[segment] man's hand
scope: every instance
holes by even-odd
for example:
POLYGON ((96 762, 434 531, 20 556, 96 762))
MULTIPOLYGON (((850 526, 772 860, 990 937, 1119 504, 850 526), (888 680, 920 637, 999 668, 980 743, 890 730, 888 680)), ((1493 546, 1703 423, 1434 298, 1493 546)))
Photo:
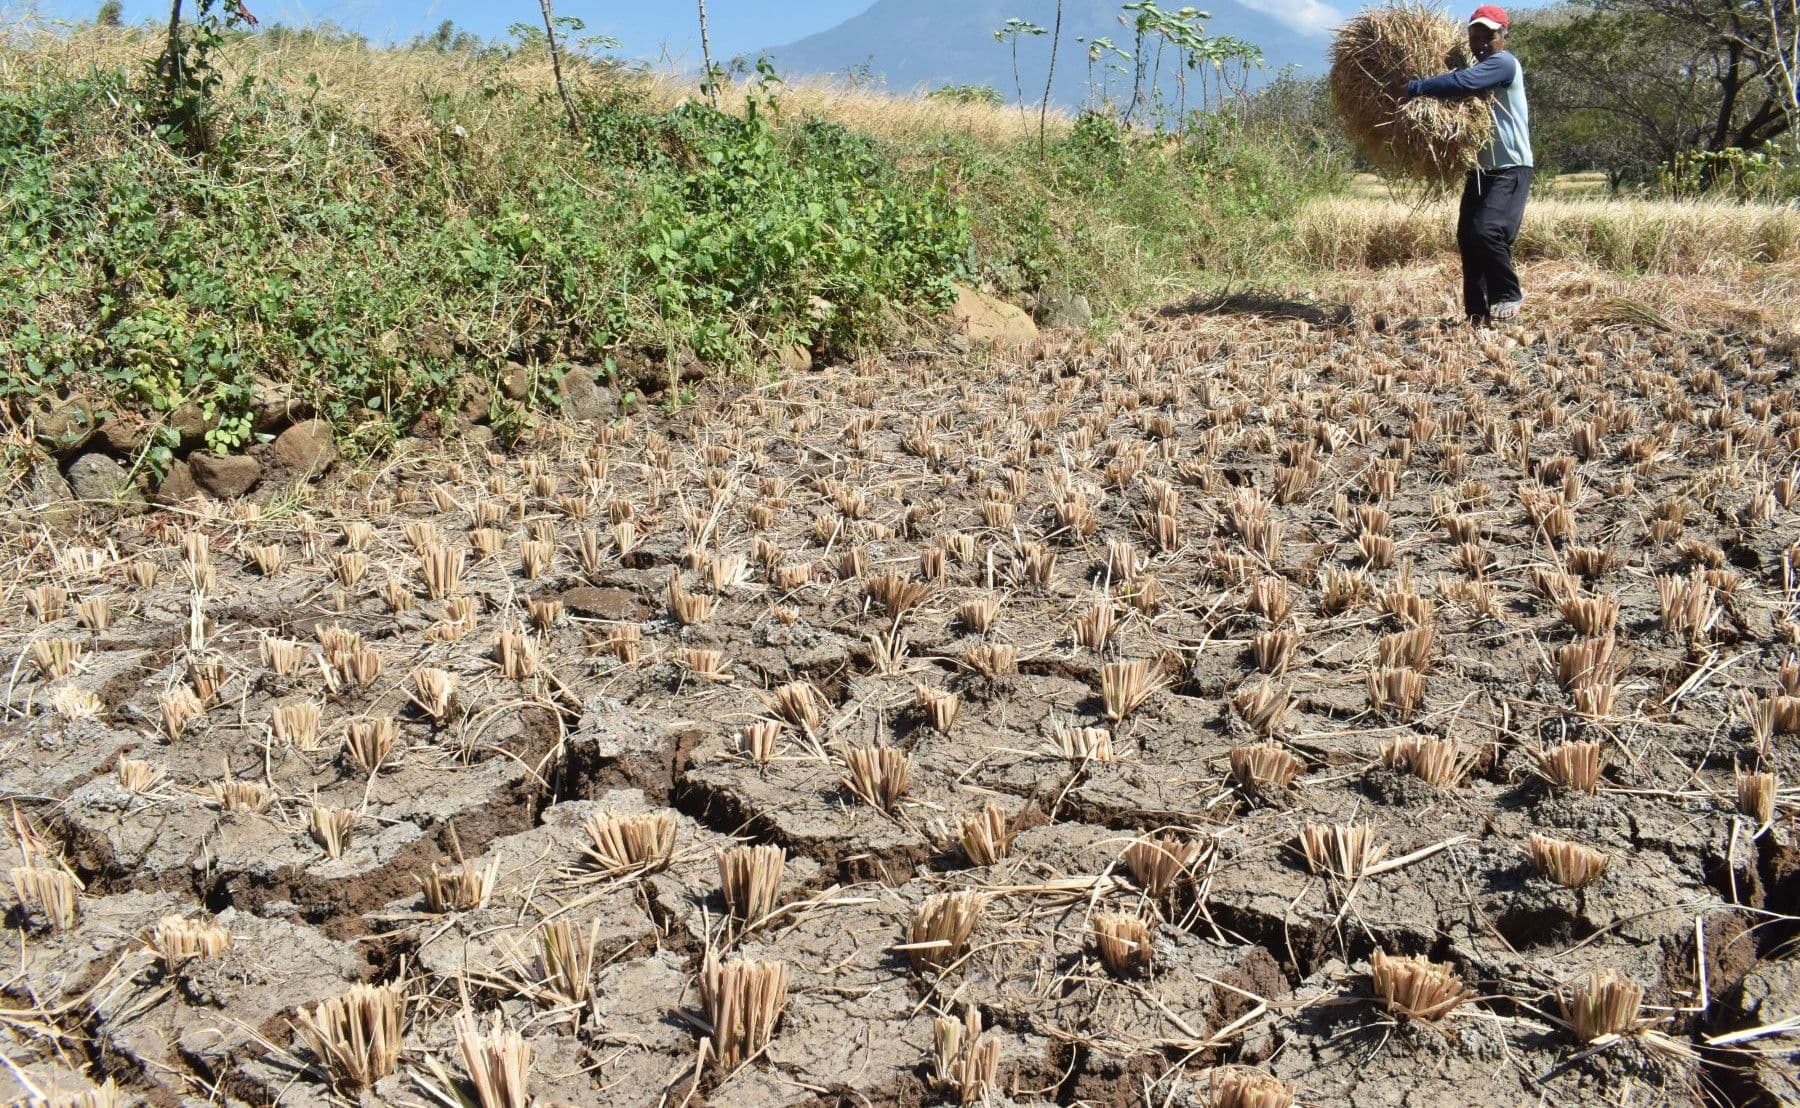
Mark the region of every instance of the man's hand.
POLYGON ((1400 80, 1394 87, 1392 91, 1392 95, 1397 102, 1404 103, 1413 98, 1413 95, 1410 90, 1410 81, 1404 80, 1400 80))

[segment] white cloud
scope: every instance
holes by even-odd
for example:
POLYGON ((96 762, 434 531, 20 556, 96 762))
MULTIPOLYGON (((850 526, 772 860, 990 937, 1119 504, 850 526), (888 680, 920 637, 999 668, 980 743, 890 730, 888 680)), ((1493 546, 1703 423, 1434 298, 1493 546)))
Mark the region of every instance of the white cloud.
POLYGON ((1243 5, 1271 16, 1299 31, 1310 34, 1319 34, 1332 31, 1346 21, 1347 17, 1344 12, 1320 0, 1240 0, 1243 5))

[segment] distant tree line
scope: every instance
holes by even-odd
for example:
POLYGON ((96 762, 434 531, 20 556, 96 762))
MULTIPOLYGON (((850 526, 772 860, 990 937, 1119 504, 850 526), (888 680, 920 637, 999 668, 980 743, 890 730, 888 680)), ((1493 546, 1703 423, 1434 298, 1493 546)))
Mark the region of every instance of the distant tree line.
POLYGON ((1564 170, 1604 170, 1613 186, 1683 176, 1686 166, 1694 169, 1692 185, 1707 188, 1745 164, 1746 157, 1791 156, 1796 135, 1793 90, 1794 19, 1779 0, 1566 0, 1521 17, 1511 43, 1526 68, 1535 141, 1547 163, 1564 170))

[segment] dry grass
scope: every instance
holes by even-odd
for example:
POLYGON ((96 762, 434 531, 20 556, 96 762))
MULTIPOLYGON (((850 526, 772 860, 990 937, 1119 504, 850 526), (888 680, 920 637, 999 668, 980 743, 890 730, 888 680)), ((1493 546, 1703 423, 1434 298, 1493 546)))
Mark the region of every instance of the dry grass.
POLYGON ((322 1001, 313 1010, 300 1009, 297 1029, 335 1089, 351 1097, 371 1088, 377 1081, 396 1072, 402 1039, 403 1000, 398 990, 390 986, 354 985, 343 996, 322 1001))
MULTIPOLYGON (((1800 263, 1800 210, 1762 205, 1680 201, 1532 199, 1514 252, 1521 261, 1569 261, 1605 270, 1668 275, 1739 272, 1748 264, 1800 263)), ((1350 270, 1411 264, 1454 255, 1455 201, 1385 200, 1337 196, 1307 202, 1296 217, 1295 245, 1303 261, 1330 270, 1350 270)))
POLYGON ((762 919, 775 909, 785 868, 785 852, 782 847, 771 845, 733 847, 720 853, 717 860, 720 874, 721 892, 727 910, 738 919, 751 922, 762 919))
POLYGON ((1575 983, 1561 1001, 1563 1017, 1579 1040, 1590 1043, 1607 1036, 1629 1033, 1637 1028, 1639 1007, 1644 993, 1641 987, 1614 972, 1590 974, 1575 983))
POLYGON ((965 890, 951 893, 934 894, 926 898, 916 911, 908 927, 907 941, 902 947, 915 970, 922 972, 935 972, 949 966, 961 957, 986 905, 985 897, 979 892, 965 890))
POLYGON ((766 1048, 788 1000, 789 974, 785 963, 736 959, 720 964, 713 952, 708 951, 700 979, 702 1000, 711 1029, 710 1042, 713 1057, 721 1070, 731 1072, 766 1048))
POLYGON ((1263 1071, 1231 1067, 1214 1071, 1210 1087, 1208 1104, 1213 1108, 1292 1108, 1295 1101, 1295 1091, 1292 1086, 1263 1071))
POLYGON ((937 1017, 934 1022, 933 1083, 962 1105, 987 1104, 996 1086, 1001 1043, 992 1033, 983 1033, 983 1023, 978 1011, 970 1006, 961 1021, 949 1016, 937 1017))
MULTIPOLYGON (((427 115, 430 92, 464 92, 472 83, 503 82, 549 95, 554 86, 549 63, 539 56, 506 59, 446 58, 430 51, 384 51, 298 38, 276 41, 261 37, 230 45, 220 53, 225 85, 247 77, 316 97, 353 117, 421 138, 431 130, 427 115), (306 86, 307 74, 318 74, 317 89, 306 86)), ((1015 143, 1035 136, 1037 119, 1022 120, 1016 107, 926 99, 916 90, 881 91, 819 77, 783 84, 780 93, 785 114, 796 119, 815 117, 841 123, 897 143, 915 143, 947 134, 965 135, 983 144, 1015 143)), ((89 64, 135 68, 148 56, 151 46, 124 33, 85 27, 77 35, 17 30, 18 47, 9 61, 54 72, 85 68, 89 64)), ((597 92, 623 87, 635 89, 652 103, 666 108, 697 97, 691 76, 671 72, 651 73, 572 65, 564 73, 577 88, 597 92)), ((721 88, 721 106, 740 115, 750 88, 737 81, 721 88)), ((1061 111, 1050 114, 1047 125, 1053 134, 1064 133, 1073 121, 1061 111)), ((480 126, 470 126, 471 141, 482 142, 480 126)))
POLYGON ((1373 954, 1371 966, 1372 985, 1375 993, 1391 1012, 1411 1019, 1440 1020, 1471 997, 1472 993, 1449 967, 1423 958, 1390 956, 1379 950, 1373 954))
POLYGON ((1439 184, 1451 184, 1475 164, 1476 155, 1492 133, 1492 117, 1485 100, 1398 99, 1401 83, 1410 78, 1430 76, 1468 64, 1464 31, 1437 11, 1411 5, 1366 9, 1341 26, 1334 41, 1328 85, 1334 107, 1351 138, 1373 162, 1390 170, 1439 184))

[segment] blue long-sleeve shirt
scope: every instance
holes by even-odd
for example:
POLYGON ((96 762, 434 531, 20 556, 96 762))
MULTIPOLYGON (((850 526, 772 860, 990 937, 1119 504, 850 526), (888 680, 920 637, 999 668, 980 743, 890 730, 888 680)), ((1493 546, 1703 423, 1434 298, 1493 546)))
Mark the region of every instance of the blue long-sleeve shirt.
POLYGON ((1534 165, 1529 136, 1529 115, 1522 66, 1510 52, 1500 51, 1468 68, 1408 82, 1408 94, 1449 100, 1480 95, 1488 99, 1493 117, 1493 138, 1480 154, 1478 165, 1483 171, 1534 165))

